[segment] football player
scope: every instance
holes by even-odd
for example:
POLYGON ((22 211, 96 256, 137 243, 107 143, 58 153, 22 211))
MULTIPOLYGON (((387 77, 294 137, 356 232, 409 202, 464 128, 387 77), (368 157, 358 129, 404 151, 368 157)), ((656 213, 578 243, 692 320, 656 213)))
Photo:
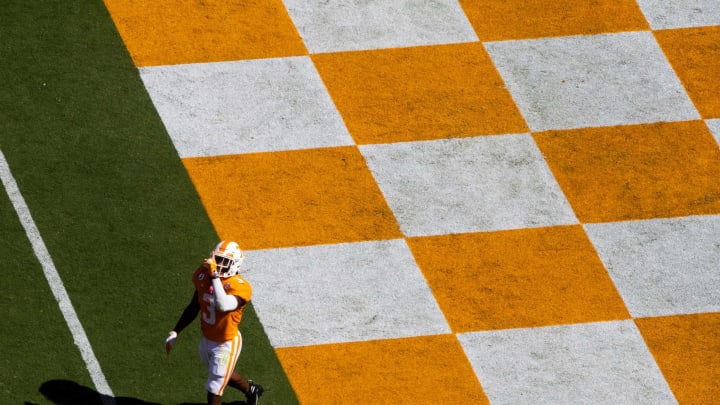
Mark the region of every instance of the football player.
POLYGON ((223 391, 228 385, 238 389, 246 395, 248 405, 256 405, 263 392, 263 387, 246 379, 234 369, 242 347, 242 337, 238 329, 244 306, 250 301, 252 292, 250 284, 238 274, 245 255, 235 241, 222 241, 216 246, 211 255, 194 273, 192 278, 195 288, 192 298, 164 343, 168 356, 179 333, 201 313, 201 327, 202 335, 199 347, 200 358, 208 373, 206 385, 208 405, 221 405, 223 391))

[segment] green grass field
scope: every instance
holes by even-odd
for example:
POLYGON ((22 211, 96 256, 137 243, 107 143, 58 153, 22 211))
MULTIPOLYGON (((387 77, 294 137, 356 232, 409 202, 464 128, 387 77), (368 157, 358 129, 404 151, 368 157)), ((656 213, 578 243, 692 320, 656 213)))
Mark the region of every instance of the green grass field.
MULTIPOLYGON (((3 86, 0 95, 0 146, 54 262, 108 382, 119 403, 204 403, 204 373, 195 353, 200 329, 196 322, 182 334, 170 358, 165 357, 163 341, 192 294, 191 273, 218 241, 214 230, 101 0, 9 1, 0 10, 0 76, 3 86)), ((0 195, 0 256, 4 275, 0 287, 4 302, 1 320, 0 404, 41 404, 100 403, 91 379, 5 190, 0 195)), ((294 394, 251 306, 243 318, 244 347, 237 370, 267 387, 264 403, 295 404, 294 394)), ((244 395, 229 389, 225 396, 226 403, 244 400, 244 395)))

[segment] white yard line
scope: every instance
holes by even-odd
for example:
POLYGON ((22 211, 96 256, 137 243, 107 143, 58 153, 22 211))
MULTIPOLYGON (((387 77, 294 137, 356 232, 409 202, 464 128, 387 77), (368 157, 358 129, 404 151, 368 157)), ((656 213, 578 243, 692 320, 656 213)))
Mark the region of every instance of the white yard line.
POLYGON ((62 281, 24 199, 11 172, 8 164, 2 151, 0 151, 0 178, 30 241, 34 251, 43 269, 44 274, 68 326, 79 349, 96 389, 102 396, 103 404, 110 405, 116 403, 113 393, 107 382, 85 332, 75 311, 62 281))

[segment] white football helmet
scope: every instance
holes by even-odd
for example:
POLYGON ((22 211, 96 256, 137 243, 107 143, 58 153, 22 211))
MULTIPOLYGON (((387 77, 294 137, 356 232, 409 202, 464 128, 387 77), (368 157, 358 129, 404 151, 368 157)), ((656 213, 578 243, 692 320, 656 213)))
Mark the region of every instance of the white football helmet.
POLYGON ((244 255, 238 244, 233 241, 221 241, 212 252, 211 255, 215 260, 220 277, 226 278, 237 274, 244 259, 244 255))

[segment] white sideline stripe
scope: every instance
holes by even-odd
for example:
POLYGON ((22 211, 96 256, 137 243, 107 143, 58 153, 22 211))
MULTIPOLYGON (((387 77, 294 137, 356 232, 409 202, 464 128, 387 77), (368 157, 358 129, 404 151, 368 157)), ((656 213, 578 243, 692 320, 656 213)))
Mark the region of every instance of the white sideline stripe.
POLYGON ((34 221, 31 216, 28 206, 21 194, 4 155, 0 149, 0 178, 30 241, 34 251, 43 269, 46 278, 68 326, 79 349, 93 382, 105 405, 112 405, 116 404, 113 392, 109 386, 91 347, 90 343, 71 302, 67 292, 34 221))

